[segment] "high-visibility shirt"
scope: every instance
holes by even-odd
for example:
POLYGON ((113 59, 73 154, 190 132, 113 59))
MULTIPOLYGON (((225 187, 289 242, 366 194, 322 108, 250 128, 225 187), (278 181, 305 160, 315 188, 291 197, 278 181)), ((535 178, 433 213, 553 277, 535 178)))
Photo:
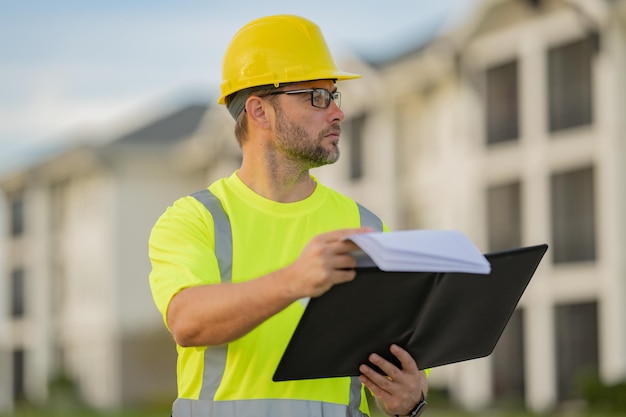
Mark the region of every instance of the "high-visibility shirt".
MULTIPOLYGON (((356 377, 347 377, 277 382, 271 381, 274 371, 304 310, 304 302, 294 302, 282 311, 268 319, 247 334, 225 346, 211 347, 178 347, 177 375, 178 397, 173 408, 174 416, 278 416, 287 415, 310 416, 361 416, 369 413, 364 389, 356 377)), ((246 186, 235 173, 228 178, 218 180, 209 187, 210 193, 217 198, 227 217, 233 241, 226 245, 231 252, 229 278, 234 283, 251 280, 286 266, 295 261, 307 243, 316 235, 337 229, 360 227, 363 207, 347 197, 317 182, 314 192, 304 200, 292 203, 279 203, 260 196, 246 186)), ((155 302, 165 321, 168 305, 175 294, 187 287, 224 282, 220 267, 219 245, 225 242, 216 241, 217 217, 193 196, 187 196, 176 201, 157 221, 150 236, 149 246, 152 265, 150 284, 155 302)))

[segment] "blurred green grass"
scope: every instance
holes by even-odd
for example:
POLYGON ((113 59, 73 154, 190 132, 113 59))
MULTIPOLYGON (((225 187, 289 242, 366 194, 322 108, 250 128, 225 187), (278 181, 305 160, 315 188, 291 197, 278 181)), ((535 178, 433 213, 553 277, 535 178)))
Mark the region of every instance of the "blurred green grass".
POLYGON ((65 410, 38 408, 21 408, 10 414, 0 414, 0 417, 154 417, 159 416, 170 417, 170 410, 122 410, 118 411, 102 412, 91 410, 65 410))

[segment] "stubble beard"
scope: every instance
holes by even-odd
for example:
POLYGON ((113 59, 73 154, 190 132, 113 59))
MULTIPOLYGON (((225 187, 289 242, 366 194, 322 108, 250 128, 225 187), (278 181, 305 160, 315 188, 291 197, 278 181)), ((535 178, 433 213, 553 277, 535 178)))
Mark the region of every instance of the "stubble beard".
POLYGON ((302 162, 307 168, 313 168, 333 163, 337 161, 340 155, 338 144, 333 143, 330 150, 324 147, 323 142, 327 134, 341 130, 338 123, 334 123, 328 128, 319 133, 317 137, 313 138, 303 127, 295 123, 289 121, 277 107, 276 112, 276 143, 279 148, 295 161, 302 162))

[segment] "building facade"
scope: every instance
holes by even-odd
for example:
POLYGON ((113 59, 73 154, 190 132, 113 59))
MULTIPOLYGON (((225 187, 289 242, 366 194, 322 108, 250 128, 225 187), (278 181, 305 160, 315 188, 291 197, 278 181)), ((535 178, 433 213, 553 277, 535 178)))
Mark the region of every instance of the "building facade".
POLYGON ((49 396, 49 381, 70 379, 79 389, 79 395, 88 405, 103 409, 124 406, 153 406, 170 402, 175 398, 175 345, 154 306, 147 281, 150 268, 147 250, 147 241, 152 225, 169 204, 184 193, 192 192, 205 186, 204 174, 188 170, 185 161, 178 159, 178 145, 202 129, 207 105, 192 105, 162 117, 107 143, 81 146, 68 150, 24 170, 7 176, 0 181, 4 199, 2 253, 2 314, 0 318, 0 360, 3 368, 11 371, 0 373, 0 410, 10 410, 21 398, 36 403, 45 403, 49 396))
POLYGON ((625 195, 626 130, 623 116, 626 112, 626 6, 624 1, 495 1, 480 1, 472 15, 419 48, 396 59, 372 64, 376 70, 375 82, 351 82, 346 97, 369 93, 370 101, 360 101, 345 124, 352 128, 349 141, 363 156, 349 171, 356 190, 367 189, 384 197, 370 199, 370 208, 393 221, 394 228, 450 228, 465 231, 486 252, 547 242, 551 247, 520 303, 493 355, 487 358, 444 367, 433 372, 431 384, 446 387, 458 402, 476 411, 498 402, 521 402, 534 411, 546 411, 581 399, 581 383, 597 377, 607 385, 626 379, 626 272, 623 254, 626 250, 625 195))

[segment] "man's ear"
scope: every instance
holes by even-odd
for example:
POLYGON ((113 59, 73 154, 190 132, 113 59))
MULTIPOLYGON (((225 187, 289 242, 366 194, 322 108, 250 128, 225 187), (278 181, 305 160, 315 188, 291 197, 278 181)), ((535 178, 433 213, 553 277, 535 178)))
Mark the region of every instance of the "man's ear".
POLYGON ((248 114, 249 118, 251 122, 256 124, 263 128, 269 128, 270 124, 268 116, 268 111, 271 111, 271 106, 265 101, 261 98, 257 96, 251 96, 247 99, 245 108, 248 114))

